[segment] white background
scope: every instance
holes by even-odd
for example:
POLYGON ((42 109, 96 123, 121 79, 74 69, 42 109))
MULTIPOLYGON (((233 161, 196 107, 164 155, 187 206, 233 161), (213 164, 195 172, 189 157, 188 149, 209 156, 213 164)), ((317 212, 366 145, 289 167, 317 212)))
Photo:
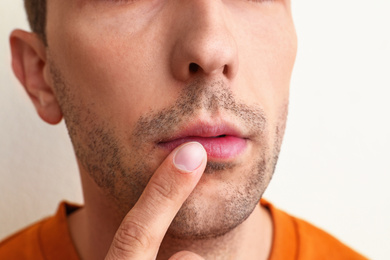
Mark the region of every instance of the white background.
MULTIPOLYGON (((390 101, 390 0, 330 0, 326 1, 312 0, 295 0, 292 5, 299 39, 299 50, 291 86, 291 100, 289 120, 285 139, 276 173, 265 197, 279 207, 309 221, 333 234, 346 243, 372 259, 390 259, 390 152, 390 101)), ((58 202, 64 199, 82 203, 80 184, 74 157, 64 124, 57 126, 46 125, 38 118, 29 99, 11 72, 8 36, 13 28, 28 28, 21 0, 1 0, 0 5, 0 223, 0 238, 30 223, 55 212, 58 202)))

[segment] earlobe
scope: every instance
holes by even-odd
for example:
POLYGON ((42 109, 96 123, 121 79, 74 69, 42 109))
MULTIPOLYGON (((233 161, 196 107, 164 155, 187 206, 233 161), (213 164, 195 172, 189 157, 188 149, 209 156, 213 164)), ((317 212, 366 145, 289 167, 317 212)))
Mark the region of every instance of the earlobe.
POLYGON ((45 69, 48 65, 46 61, 46 49, 44 43, 35 34, 20 30, 14 30, 10 37, 10 42, 12 57, 12 67, 15 75, 23 86, 33 103, 40 117, 49 124, 56 124, 60 122, 62 118, 62 113, 52 87, 45 77, 45 69))

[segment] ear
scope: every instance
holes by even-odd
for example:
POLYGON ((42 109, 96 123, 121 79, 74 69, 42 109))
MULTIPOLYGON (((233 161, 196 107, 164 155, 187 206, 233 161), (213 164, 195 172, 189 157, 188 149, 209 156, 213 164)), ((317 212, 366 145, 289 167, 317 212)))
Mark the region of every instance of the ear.
POLYGON ((60 122, 62 118, 62 113, 52 87, 45 76, 48 70, 48 65, 46 61, 46 47, 36 34, 20 30, 16 30, 11 33, 10 42, 12 57, 12 66, 14 73, 27 92, 35 107, 40 117, 46 122, 50 124, 56 124, 60 122))

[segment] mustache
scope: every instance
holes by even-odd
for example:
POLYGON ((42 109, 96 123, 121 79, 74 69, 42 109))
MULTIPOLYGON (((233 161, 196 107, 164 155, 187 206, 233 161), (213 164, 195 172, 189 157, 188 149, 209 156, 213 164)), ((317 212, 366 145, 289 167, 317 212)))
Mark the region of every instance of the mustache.
POLYGON ((182 88, 182 91, 174 104, 168 107, 158 111, 151 111, 139 118, 133 133, 133 140, 144 141, 149 138, 155 140, 168 138, 178 127, 192 118, 201 110, 205 111, 212 116, 216 116, 221 111, 226 112, 239 122, 247 130, 252 133, 258 133, 264 130, 267 122, 264 111, 260 105, 254 105, 250 106, 242 102, 237 101, 233 94, 232 90, 222 81, 206 82, 201 80, 197 80, 182 88))

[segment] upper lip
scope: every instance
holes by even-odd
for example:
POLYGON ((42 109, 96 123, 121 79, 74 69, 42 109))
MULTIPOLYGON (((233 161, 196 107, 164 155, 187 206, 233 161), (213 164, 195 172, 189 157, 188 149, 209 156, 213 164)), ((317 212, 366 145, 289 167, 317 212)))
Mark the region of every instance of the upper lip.
POLYGON ((210 137, 231 136, 246 139, 249 137, 243 133, 245 132, 234 124, 226 121, 220 120, 213 120, 213 122, 200 120, 196 120, 191 123, 181 128, 180 131, 173 133, 171 136, 160 141, 162 143, 173 141, 178 139, 192 137, 210 137))

